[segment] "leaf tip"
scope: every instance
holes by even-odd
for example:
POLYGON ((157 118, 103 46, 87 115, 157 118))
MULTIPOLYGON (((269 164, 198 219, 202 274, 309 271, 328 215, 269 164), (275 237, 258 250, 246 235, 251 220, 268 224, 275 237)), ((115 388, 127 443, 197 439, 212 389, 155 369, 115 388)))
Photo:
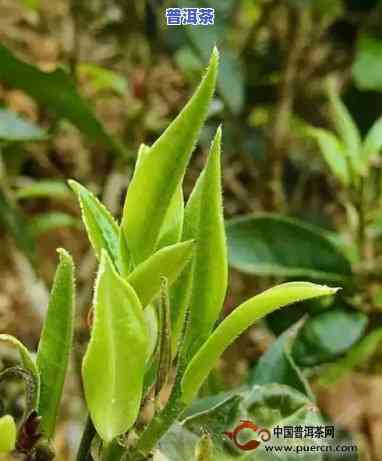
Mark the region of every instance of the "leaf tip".
POLYGON ((219 63, 219 59, 220 57, 219 52, 216 46, 215 46, 212 51, 207 70, 207 75, 212 73, 213 79, 214 80, 216 80, 218 71, 219 63))
POLYGON ((214 45, 211 55, 211 59, 210 61, 211 63, 214 62, 214 64, 218 65, 220 57, 220 54, 218 49, 216 45, 214 45))
POLYGON ((59 255, 60 259, 69 259, 71 260, 72 258, 70 254, 66 249, 60 247, 56 250, 59 255))
POLYGON ((67 182, 69 186, 72 190, 72 191, 78 195, 79 195, 81 187, 83 187, 78 182, 73 179, 68 179, 67 182))

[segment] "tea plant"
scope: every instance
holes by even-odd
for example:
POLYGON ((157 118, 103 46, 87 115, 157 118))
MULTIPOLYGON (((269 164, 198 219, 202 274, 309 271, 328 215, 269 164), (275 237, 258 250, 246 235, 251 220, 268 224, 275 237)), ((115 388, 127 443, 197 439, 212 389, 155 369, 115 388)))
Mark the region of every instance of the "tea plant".
POLYGON ((380 244, 381 172, 379 155, 382 148, 382 118, 377 119, 363 138, 353 118, 337 92, 333 80, 328 80, 326 90, 334 130, 330 130, 307 125, 297 125, 303 136, 316 143, 333 177, 339 184, 338 205, 345 210, 347 219, 346 227, 335 231, 329 231, 296 218, 282 216, 275 213, 258 214, 232 219, 227 226, 227 231, 231 265, 241 271, 259 276, 271 276, 290 279, 296 276, 327 283, 338 283, 345 289, 330 303, 306 303, 301 310, 287 311, 269 318, 270 325, 278 334, 306 313, 310 314, 297 336, 291 352, 298 365, 317 375, 321 383, 332 384, 355 367, 365 362, 376 350, 382 336, 382 331, 367 312, 377 310, 380 302, 374 281, 379 284, 380 244), (347 330, 347 335, 338 336, 335 332, 347 330), (317 365, 325 365, 326 374, 321 367, 317 374, 317 365))
MULTIPOLYGON (((185 108, 151 147, 141 146, 135 170, 127 191, 121 224, 117 223, 102 203, 87 188, 71 180, 70 185, 78 196, 86 229, 99 263, 94 292, 90 339, 82 364, 82 375, 85 397, 89 415, 77 457, 78 461, 89 459, 116 460, 123 459, 134 461, 149 459, 160 440, 193 403, 203 383, 224 351, 236 338, 256 321, 279 308, 295 302, 334 294, 337 289, 306 282, 289 282, 274 287, 244 302, 218 324, 227 288, 227 256, 221 185, 221 128, 217 131, 212 143, 207 162, 186 205, 183 201, 182 182, 188 163, 206 117, 214 91, 218 69, 218 51, 214 49, 204 78, 185 108), (140 415, 142 409, 151 398, 156 403, 153 418, 147 422, 140 415), (169 399, 164 399, 165 391, 170 391, 169 399)), ((0 446, 4 452, 15 448, 31 459, 51 459, 53 455, 48 444, 52 439, 73 337, 74 288, 73 261, 65 250, 60 250, 60 260, 36 360, 17 339, 3 334, 0 339, 9 342, 18 348, 21 358, 21 366, 3 371, 2 378, 13 372, 26 381, 27 403, 24 417, 18 426, 18 435, 15 443, 13 419, 5 415, 0 422, 7 430, 0 432, 0 446)), ((201 452, 210 451, 204 437, 198 448, 198 460, 201 452)))

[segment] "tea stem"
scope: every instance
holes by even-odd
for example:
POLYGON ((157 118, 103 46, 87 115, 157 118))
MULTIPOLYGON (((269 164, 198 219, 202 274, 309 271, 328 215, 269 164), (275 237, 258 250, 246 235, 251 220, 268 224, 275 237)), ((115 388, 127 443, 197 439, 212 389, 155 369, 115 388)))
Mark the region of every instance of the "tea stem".
POLYGON ((181 381, 184 369, 181 363, 178 368, 177 373, 171 395, 165 407, 161 412, 157 413, 148 425, 140 437, 136 446, 131 454, 127 456, 127 461, 142 461, 147 460, 153 450, 159 441, 165 434, 174 422, 178 419, 187 406, 181 401, 181 381))
POLYGON ((118 461, 122 459, 125 452, 125 448, 120 445, 117 441, 116 439, 108 444, 104 444, 102 451, 102 461, 118 461))
POLYGON ((96 433, 95 429, 91 420, 88 415, 86 422, 76 459, 76 461, 90 461, 91 459, 90 451, 91 443, 96 433))

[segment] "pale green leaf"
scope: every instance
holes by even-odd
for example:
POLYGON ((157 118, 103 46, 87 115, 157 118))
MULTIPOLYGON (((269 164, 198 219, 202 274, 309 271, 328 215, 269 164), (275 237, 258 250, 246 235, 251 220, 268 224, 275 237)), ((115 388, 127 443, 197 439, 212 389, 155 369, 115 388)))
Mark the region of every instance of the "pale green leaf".
POLYGON ((307 133, 316 140, 318 144, 323 157, 334 175, 340 180, 343 185, 347 186, 350 184, 351 178, 345 146, 340 141, 337 136, 327 130, 315 128, 308 128, 307 133))
POLYGON ((17 430, 15 422, 11 415, 6 415, 1 417, 0 418, 0 454, 8 453, 14 450, 16 444, 17 430))
POLYGON ((156 349, 157 344, 159 335, 159 324, 156 307, 152 304, 148 304, 144 310, 144 314, 147 327, 148 331, 148 347, 147 360, 149 360, 153 355, 156 349))
POLYGON ((172 198, 163 223, 161 229, 158 240, 157 249, 170 245, 174 244, 180 241, 182 233, 184 216, 184 204, 183 191, 181 185, 179 185, 173 197, 172 198))
POLYGON ((91 337, 83 362, 82 373, 86 400, 92 421, 100 437, 107 443, 128 430, 134 423, 138 414, 141 401, 143 381, 149 346, 148 332, 142 307, 136 294, 129 284, 118 275, 107 253, 103 250, 96 284, 94 303, 94 318, 91 337))
POLYGON ((364 140, 362 152, 362 160, 366 169, 369 163, 372 158, 377 156, 381 152, 382 146, 382 116, 377 119, 369 130, 364 140))
POLYGON ((95 64, 87 63, 81 63, 78 67, 78 71, 80 75, 88 79, 90 84, 95 91, 112 90, 122 96, 125 92, 127 87, 127 82, 125 78, 120 74, 116 72, 100 66, 95 64))
POLYGON ((124 237, 123 232, 121 228, 119 228, 119 244, 118 263, 117 265, 122 276, 127 277, 134 268, 134 262, 130 251, 128 247, 126 239, 124 237))
MULTIPOLYGON (((207 164, 196 184, 185 211, 184 233, 183 238, 195 238, 195 249, 193 261, 190 268, 191 274, 187 281, 189 293, 189 301, 187 294, 182 302, 187 302, 190 314, 190 323, 187 331, 185 351, 191 355, 209 335, 221 311, 226 292, 228 271, 226 243, 222 202, 221 173, 220 157, 221 129, 219 128, 212 144, 207 164)), ((175 319, 174 325, 179 334, 184 316, 185 305, 180 303, 173 307, 178 310, 179 317, 175 319)))
POLYGON ((186 168, 204 122, 215 87, 218 65, 218 51, 214 50, 206 75, 193 96, 183 110, 153 145, 142 161, 132 180, 127 193, 123 214, 122 225, 123 232, 134 261, 138 263, 150 256, 157 245, 160 232, 173 196, 182 181, 186 168))
POLYGON ((67 186, 63 181, 53 180, 42 180, 38 181, 34 181, 18 189, 15 194, 17 199, 47 198, 58 199, 67 199, 71 197, 71 193, 69 188, 67 186))
MULTIPOLYGON (((184 202, 182 184, 179 184, 171 200, 163 222, 159 233, 158 242, 155 248, 159 249, 165 246, 171 245, 179 242, 181 237, 183 225, 184 213, 184 202)), ((144 144, 141 144, 138 153, 134 175, 135 175, 141 165, 144 158, 148 155, 150 148, 144 144)))
POLYGON ((161 278, 165 277, 170 284, 174 282, 189 261, 193 250, 194 241, 186 241, 177 244, 165 247, 155 253, 146 260, 137 266, 129 275, 126 279, 135 291, 143 306, 149 304, 155 296, 159 293, 161 284, 161 278))
POLYGON ((363 167, 361 157, 361 137, 358 129, 350 113, 338 95, 335 88, 333 80, 328 80, 327 85, 328 93, 334 124, 338 134, 340 136, 341 140, 345 147, 353 169, 355 173, 359 173, 363 172, 363 167))
POLYGON ((49 438, 53 436, 57 415, 72 345, 74 322, 74 265, 71 257, 65 250, 59 249, 60 261, 56 272, 51 295, 37 354, 37 365, 40 373, 41 387, 39 406, 39 414, 42 418, 42 428, 45 436, 49 438))
POLYGON ((38 369, 32 356, 26 347, 16 338, 10 335, 6 334, 0 334, 0 340, 8 343, 12 346, 17 348, 21 361, 23 368, 27 369, 30 372, 34 379, 36 387, 36 400, 37 401, 33 402, 36 407, 39 399, 40 385, 40 377, 38 369))
POLYGON ((63 228, 70 228, 81 229, 81 220, 66 213, 60 212, 43 212, 35 215, 29 220, 28 225, 31 231, 32 235, 36 238, 45 233, 56 229, 63 228))
POLYGON ((69 180, 69 184, 78 197, 81 206, 82 216, 88 235, 90 241, 95 251, 96 257, 100 258, 102 249, 106 250, 114 263, 118 261, 119 245, 119 229, 113 217, 103 204, 87 189, 75 181, 69 180))
POLYGON ((243 303, 224 319, 221 324, 217 327, 191 360, 182 379, 182 401, 186 404, 191 403, 198 391, 200 387, 214 366, 219 357, 224 351, 237 337, 258 320, 277 309, 296 302, 333 294, 337 291, 337 289, 305 282, 292 282, 279 285, 267 290, 243 303))

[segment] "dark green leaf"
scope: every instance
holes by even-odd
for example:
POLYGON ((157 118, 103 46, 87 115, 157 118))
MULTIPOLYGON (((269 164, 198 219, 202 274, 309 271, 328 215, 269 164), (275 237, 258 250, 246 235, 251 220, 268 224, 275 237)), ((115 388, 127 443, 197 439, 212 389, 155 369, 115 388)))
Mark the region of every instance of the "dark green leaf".
POLYGON ((382 88, 382 40, 376 37, 368 36, 361 36, 361 37, 358 43, 356 55, 352 70, 354 81, 361 90, 373 90, 380 91, 382 88))
POLYGON ((26 219, 18 207, 10 203, 7 197, 0 191, 0 226, 10 233, 15 240, 18 247, 25 252, 26 255, 33 259, 36 251, 36 243, 27 223, 26 219))
POLYGON ((367 315, 361 312, 342 308, 337 308, 328 310, 313 317, 308 319, 298 335, 293 347, 293 356, 297 364, 303 366, 311 366, 334 360, 343 354, 358 341, 364 332, 367 324, 367 315))
POLYGON ((291 348, 298 332, 302 325, 300 322, 283 333, 267 351, 263 355, 259 360, 250 376, 250 384, 262 385, 275 383, 287 385, 298 390, 302 393, 307 395, 312 401, 314 398, 307 381, 296 364, 291 354, 291 348))
POLYGON ((322 425, 322 419, 317 409, 307 397, 296 390, 285 385, 273 384, 262 386, 254 386, 248 394, 242 404, 248 410, 248 416, 250 416, 261 426, 268 428, 278 425, 284 426, 287 425, 322 425))
POLYGON ((243 400, 243 396, 238 393, 220 395, 214 396, 199 400, 189 409, 182 423, 187 429, 201 436, 206 429, 215 439, 217 437, 221 439, 221 434, 231 426, 233 422, 237 420, 240 415, 239 403, 243 400))
POLYGON ((58 69, 53 72, 43 72, 36 67, 25 62, 19 59, 14 55, 4 46, 0 44, 0 80, 8 85, 21 89, 41 104, 58 115, 69 120, 93 141, 97 141, 101 142, 112 149, 117 155, 121 155, 122 150, 120 145, 109 135, 88 106, 78 93, 75 86, 69 77, 62 69, 58 69))
POLYGON ((259 214, 245 217, 229 221, 227 225, 227 232, 230 264, 235 268, 247 273, 262 275, 269 275, 285 277, 302 277, 316 280, 342 282, 351 275, 350 263, 345 257, 321 231, 295 219, 287 218, 274 214, 259 214))

